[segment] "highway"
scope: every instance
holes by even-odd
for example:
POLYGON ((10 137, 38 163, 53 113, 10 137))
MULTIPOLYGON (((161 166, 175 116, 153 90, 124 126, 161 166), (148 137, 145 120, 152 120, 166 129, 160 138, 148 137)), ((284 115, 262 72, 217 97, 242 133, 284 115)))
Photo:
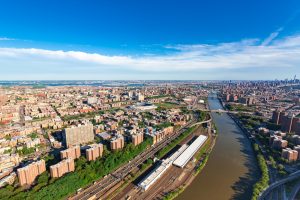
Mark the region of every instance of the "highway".
POLYGON ((300 182, 299 180, 293 188, 288 199, 291 200, 297 199, 296 198, 296 197, 300 189, 300 182))
POLYGON ((101 197, 106 192, 121 181, 124 178, 137 167, 147 160, 149 158, 153 157, 157 152, 165 147, 176 138, 183 133, 186 129, 186 128, 191 127, 192 124, 197 122, 193 119, 179 130, 175 132, 172 136, 167 137, 158 143, 152 146, 142 153, 136 157, 128 163, 124 165, 119 168, 114 172, 113 173, 106 176, 99 181, 94 183, 94 185, 91 185, 87 188, 82 191, 78 194, 72 197, 69 198, 73 200, 78 200, 97 199, 101 197))
POLYGON ((290 181, 300 177, 300 170, 291 174, 286 178, 280 180, 273 183, 261 193, 258 199, 258 200, 262 200, 266 199, 266 198, 271 191, 272 193, 272 191, 277 189, 277 188, 290 181))

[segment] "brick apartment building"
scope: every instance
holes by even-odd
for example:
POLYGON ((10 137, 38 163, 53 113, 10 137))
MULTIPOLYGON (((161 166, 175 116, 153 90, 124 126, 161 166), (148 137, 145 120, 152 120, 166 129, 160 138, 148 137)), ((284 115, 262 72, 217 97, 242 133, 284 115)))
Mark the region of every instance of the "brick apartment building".
POLYGON ((144 136, 143 132, 138 132, 140 133, 133 134, 131 135, 131 139, 134 146, 135 146, 143 142, 144 136))
POLYGON ((74 159, 70 158, 66 158, 68 159, 63 160, 60 162, 54 165, 50 166, 50 174, 52 178, 55 178, 60 177, 69 172, 71 172, 75 170, 74 159))
POLYGON ((19 168, 17 171, 20 185, 22 186, 25 185, 31 185, 35 180, 37 176, 41 174, 45 171, 46 171, 45 162, 44 160, 39 160, 39 161, 32 163, 22 168, 19 168))
POLYGON ((88 124, 84 125, 78 125, 77 127, 73 127, 64 129, 63 134, 63 141, 67 148, 68 147, 75 145, 85 144, 93 141, 94 140, 93 125, 91 124, 88 124))
POLYGON ((111 150, 115 150, 122 149, 124 146, 124 137, 122 135, 118 135, 114 137, 110 140, 110 146, 111 150))
POLYGON ((72 158, 72 159, 76 159, 80 157, 81 155, 81 153, 80 146, 73 146, 75 147, 71 147, 60 152, 60 155, 61 159, 72 158))
POLYGON ((99 157, 102 157, 103 153, 103 145, 101 144, 92 144, 94 145, 90 145, 90 148, 86 150, 86 157, 88 161, 95 160, 99 157))
POLYGON ((287 162, 293 162, 297 160, 298 158, 298 152, 297 150, 293 150, 289 148, 285 148, 287 149, 283 149, 282 152, 282 158, 286 159, 287 160, 289 161, 287 162))

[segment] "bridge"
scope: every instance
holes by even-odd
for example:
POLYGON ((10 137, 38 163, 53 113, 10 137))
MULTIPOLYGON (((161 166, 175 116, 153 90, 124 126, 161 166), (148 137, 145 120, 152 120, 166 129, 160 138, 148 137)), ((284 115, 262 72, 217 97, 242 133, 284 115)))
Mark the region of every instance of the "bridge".
POLYGON ((268 195, 271 191, 277 188, 290 181, 291 181, 300 177, 300 170, 298 171, 297 171, 291 174, 286 178, 280 180, 273 183, 262 192, 259 197, 258 200, 264 200, 268 195))
POLYGON ((198 122, 191 125, 189 126, 192 127, 203 124, 209 123, 213 120, 211 119, 210 118, 209 120, 198 122))
POLYGON ((222 113, 229 113, 236 114, 239 112, 237 111, 231 111, 220 109, 214 110, 204 109, 200 109, 200 111, 207 112, 222 113))

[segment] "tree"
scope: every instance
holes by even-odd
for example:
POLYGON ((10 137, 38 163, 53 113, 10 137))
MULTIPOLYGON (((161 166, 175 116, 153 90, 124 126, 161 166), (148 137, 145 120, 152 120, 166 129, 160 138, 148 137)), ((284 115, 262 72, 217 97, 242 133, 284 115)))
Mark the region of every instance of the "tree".
POLYGON ((279 170, 284 170, 284 165, 280 164, 279 163, 277 167, 278 169, 279 170))

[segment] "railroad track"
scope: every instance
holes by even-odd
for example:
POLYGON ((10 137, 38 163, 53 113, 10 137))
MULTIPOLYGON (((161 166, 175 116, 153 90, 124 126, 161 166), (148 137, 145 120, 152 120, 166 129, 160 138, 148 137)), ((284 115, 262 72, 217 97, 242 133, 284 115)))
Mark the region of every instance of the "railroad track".
POLYGON ((185 131, 188 127, 192 127, 190 126, 197 121, 193 120, 187 124, 171 136, 166 138, 148 149, 136 157, 128 163, 125 165, 121 167, 111 174, 107 175, 103 179, 87 188, 83 191, 76 195, 70 198, 72 200, 80 200, 97 199, 99 198, 113 187, 123 180, 124 178, 137 167, 148 159, 155 155, 157 152, 166 146, 185 131))

